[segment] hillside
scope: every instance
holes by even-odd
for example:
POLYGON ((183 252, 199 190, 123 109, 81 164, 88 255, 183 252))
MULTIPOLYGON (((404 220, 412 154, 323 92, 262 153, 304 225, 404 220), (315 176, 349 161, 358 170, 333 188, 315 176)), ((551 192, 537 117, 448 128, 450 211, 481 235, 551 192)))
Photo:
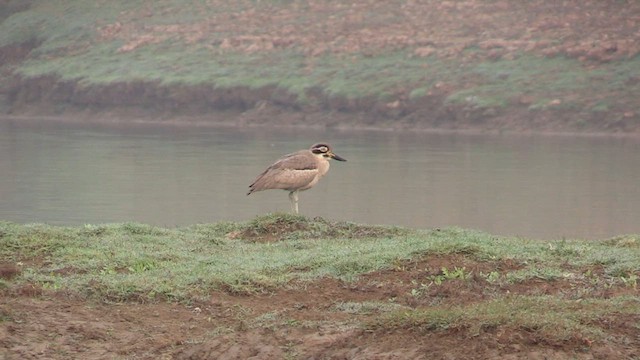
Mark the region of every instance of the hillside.
POLYGON ((513 0, 407 1, 366 1, 347 3, 336 1, 181 1, 175 0, 90 2, 75 0, 26 1, 6 0, 0 2, 0 113, 7 115, 73 116, 81 118, 127 119, 132 117, 168 121, 230 122, 237 124, 290 124, 353 127, 568 131, 640 133, 640 26, 640 3, 636 1, 517 1, 513 0))

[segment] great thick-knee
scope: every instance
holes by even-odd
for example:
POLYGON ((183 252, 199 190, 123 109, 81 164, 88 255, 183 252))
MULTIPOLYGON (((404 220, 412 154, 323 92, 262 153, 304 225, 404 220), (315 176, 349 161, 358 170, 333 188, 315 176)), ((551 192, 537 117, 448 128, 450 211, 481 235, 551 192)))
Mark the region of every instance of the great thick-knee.
POLYGON ((313 144, 309 150, 301 150, 297 152, 283 156, 261 173, 249 187, 248 195, 254 192, 271 189, 280 189, 288 191, 293 213, 298 213, 298 192, 312 188, 328 171, 330 166, 329 159, 334 159, 340 161, 345 161, 347 160, 333 153, 329 145, 323 143, 313 144))

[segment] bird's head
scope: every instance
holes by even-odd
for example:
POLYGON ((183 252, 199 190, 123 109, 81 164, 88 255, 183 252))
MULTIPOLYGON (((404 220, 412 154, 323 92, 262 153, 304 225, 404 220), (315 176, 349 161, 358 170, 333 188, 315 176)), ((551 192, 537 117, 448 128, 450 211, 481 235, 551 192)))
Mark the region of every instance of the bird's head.
POLYGON ((318 156, 321 156, 328 159, 334 159, 340 161, 347 161, 347 160, 332 152, 332 151, 329 145, 327 144, 321 143, 317 143, 319 144, 314 144, 310 149, 310 151, 314 154, 318 156))

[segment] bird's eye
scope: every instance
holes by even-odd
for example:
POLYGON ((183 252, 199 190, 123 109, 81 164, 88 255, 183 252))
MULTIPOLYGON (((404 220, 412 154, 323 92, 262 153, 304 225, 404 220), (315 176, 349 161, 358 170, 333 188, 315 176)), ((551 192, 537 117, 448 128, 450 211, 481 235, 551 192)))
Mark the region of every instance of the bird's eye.
POLYGON ((328 152, 328 148, 324 146, 321 146, 319 150, 324 153, 328 152))

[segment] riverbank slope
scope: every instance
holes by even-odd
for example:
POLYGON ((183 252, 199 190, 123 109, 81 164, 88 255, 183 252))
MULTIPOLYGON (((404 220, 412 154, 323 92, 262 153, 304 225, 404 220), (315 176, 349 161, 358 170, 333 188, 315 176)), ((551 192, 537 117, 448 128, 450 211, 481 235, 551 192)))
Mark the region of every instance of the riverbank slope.
POLYGON ((7 0, 0 4, 0 112, 7 115, 76 117, 81 120, 138 119, 157 121, 191 121, 234 124, 301 125, 395 129, 464 129, 510 131, 550 131, 640 133, 640 64, 639 3, 634 1, 477 1, 397 1, 348 3, 304 1, 280 2, 167 0, 151 4, 141 1, 86 2, 75 0, 29 1, 7 0))

